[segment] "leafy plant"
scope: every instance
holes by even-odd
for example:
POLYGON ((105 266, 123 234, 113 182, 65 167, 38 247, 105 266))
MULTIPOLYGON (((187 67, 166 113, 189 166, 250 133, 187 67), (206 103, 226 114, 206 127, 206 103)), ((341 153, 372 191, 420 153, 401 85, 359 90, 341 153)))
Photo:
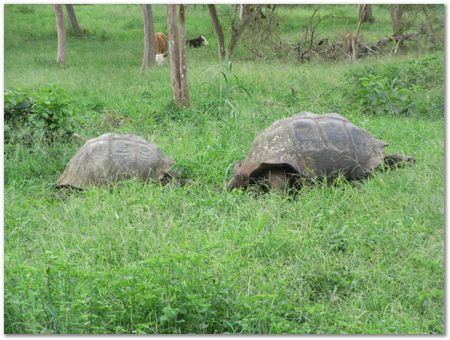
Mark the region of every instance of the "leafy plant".
POLYGON ((32 94, 28 94, 20 90, 6 90, 4 94, 4 114, 6 126, 5 132, 5 138, 7 141, 11 139, 13 131, 22 130, 26 131, 26 136, 30 132, 34 134, 39 132, 46 137, 51 139, 57 134, 67 135, 72 133, 73 125, 72 117, 73 113, 69 106, 69 101, 66 95, 62 90, 53 87, 42 89, 32 94))
POLYGON ((368 76, 359 79, 360 84, 360 88, 356 95, 359 98, 366 113, 383 114, 389 114, 398 115, 411 113, 414 109, 414 102, 412 92, 406 88, 398 86, 397 78, 390 80, 384 77, 369 74, 368 76))
MULTIPOLYGON (((22 88, 23 98, 34 98, 35 91, 53 82, 66 91, 79 134, 89 139, 105 132, 134 133, 160 146, 164 152, 174 158, 182 177, 195 181, 182 187, 129 181, 113 186, 68 193, 54 190, 53 185, 83 141, 56 137, 52 143, 23 143, 29 135, 45 132, 23 124, 12 131, 15 141, 4 147, 4 332, 10 334, 110 334, 161 333, 212 334, 238 333, 253 334, 421 334, 445 332, 445 160, 443 52, 412 57, 370 58, 354 64, 315 62, 300 65, 287 58, 255 62, 247 60, 248 52, 241 43, 231 70, 253 97, 238 88, 220 99, 220 82, 236 85, 236 81, 217 61, 214 36, 206 36, 212 46, 188 51, 191 109, 176 109, 172 102, 168 67, 161 67, 144 76, 139 71, 138 30, 123 30, 123 25, 133 18, 140 21, 142 14, 133 4, 80 6, 80 22, 94 32, 105 26, 110 39, 101 44, 97 36, 88 34, 81 44, 73 39, 69 67, 33 62, 33 54, 47 61, 54 60, 54 26, 48 19, 49 5, 31 5, 35 12, 25 15, 12 9, 19 5, 5 5, 5 89, 22 88), (223 187, 230 178, 233 161, 244 158, 257 134, 273 122, 303 110, 319 113, 338 112, 390 144, 386 152, 411 154, 419 161, 412 167, 386 172, 374 172, 370 179, 354 185, 329 186, 324 184, 304 187, 294 199, 271 193, 263 195, 240 191, 226 192, 223 187), (396 87, 414 88, 417 117, 358 115, 361 110, 356 93, 359 79, 367 76, 367 64, 376 76, 397 80, 396 87), (113 113, 114 119, 124 117, 123 125, 104 124, 104 112, 113 113), (345 83, 343 74, 351 69, 359 74, 345 83), (422 119, 421 107, 433 118, 422 119)), ((318 4, 279 6, 281 39, 293 41, 318 4)), ((337 36, 354 21, 353 5, 323 5, 322 35, 337 36)), ((189 6, 188 31, 211 32, 210 16, 203 5, 189 6)), ((389 22, 389 5, 377 5, 376 22, 365 34, 375 37, 385 35, 383 22, 389 22)), ((166 5, 153 5, 155 28, 166 26, 166 5)), ((234 14, 234 5, 217 5, 220 15, 227 19, 234 14)), ((13 128, 10 120, 5 127, 13 128)))
POLYGON ((238 76, 232 72, 232 61, 228 61, 221 65, 221 68, 219 72, 222 76, 221 80, 219 84, 219 95, 221 100, 227 100, 231 99, 236 96, 239 90, 243 91, 250 97, 252 96, 245 86, 243 86, 242 82, 238 76))
POLYGON ((202 98, 202 103, 199 104, 199 107, 210 116, 214 116, 223 120, 230 124, 237 124, 239 113, 239 107, 238 102, 243 92, 247 95, 245 98, 252 98, 252 95, 243 82, 233 71, 233 65, 231 61, 227 61, 218 66, 215 65, 202 71, 208 75, 208 80, 202 83, 202 86, 207 86, 209 90, 208 92, 210 95, 202 98), (215 91, 210 91, 211 87, 215 91), (213 73, 209 76, 207 73, 213 73))
POLYGON ((442 85, 444 73, 443 64, 442 60, 434 56, 417 60, 413 60, 401 63, 394 63, 385 65, 365 66, 346 73, 345 77, 355 85, 350 89, 352 96, 361 107, 364 113, 402 115, 410 115, 418 112, 425 113, 431 107, 436 107, 442 101, 439 95, 439 90, 442 85), (422 93, 427 93, 427 95, 418 95, 422 93), (356 97, 352 94, 356 92, 356 97))
POLYGON ((18 91, 5 90, 4 97, 4 118, 6 122, 19 121, 25 119, 31 112, 33 103, 32 100, 23 93, 18 91))

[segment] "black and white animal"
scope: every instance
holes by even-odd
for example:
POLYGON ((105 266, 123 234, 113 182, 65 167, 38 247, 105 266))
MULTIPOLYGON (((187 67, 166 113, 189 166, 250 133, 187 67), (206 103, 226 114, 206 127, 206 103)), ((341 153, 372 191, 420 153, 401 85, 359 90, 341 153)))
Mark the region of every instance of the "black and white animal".
POLYGON ((186 45, 190 47, 197 48, 198 48, 204 45, 209 45, 208 41, 206 39, 203 35, 201 35, 196 38, 188 40, 186 40, 186 45))

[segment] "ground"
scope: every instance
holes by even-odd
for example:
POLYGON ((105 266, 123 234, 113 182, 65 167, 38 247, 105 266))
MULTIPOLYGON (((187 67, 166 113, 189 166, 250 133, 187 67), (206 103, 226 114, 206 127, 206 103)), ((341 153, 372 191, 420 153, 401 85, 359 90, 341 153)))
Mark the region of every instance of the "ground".
MULTIPOLYGON (((39 129, 6 127, 4 201, 5 333, 324 333, 405 334, 444 333, 444 51, 412 48, 404 54, 363 59, 351 64, 344 59, 334 62, 316 60, 300 64, 294 57, 254 59, 242 43, 231 65, 217 60, 216 43, 206 7, 198 5, 187 8, 187 37, 205 35, 211 46, 188 50, 188 77, 192 108, 178 110, 173 107, 168 64, 141 74, 143 39, 142 9, 137 5, 96 5, 74 6, 85 37, 69 37, 67 66, 56 65, 56 35, 53 9, 48 5, 6 5, 5 10, 5 89, 37 96, 48 88, 43 103, 57 95, 66 100, 72 113, 73 129, 82 139, 66 135, 43 139, 39 129), (277 119, 302 111, 321 113, 338 112, 377 137, 388 142, 387 153, 403 153, 416 157, 416 165, 393 171, 378 172, 366 181, 328 186, 324 182, 304 189, 296 196, 223 190, 231 175, 233 162, 245 157, 255 135, 277 119), (137 134, 153 142, 177 162, 176 167, 190 182, 184 187, 127 181, 108 188, 92 188, 79 192, 57 191, 53 186, 69 160, 86 139, 108 132, 137 134), (374 70, 372 77, 364 77, 367 70, 374 70)), ((322 20, 320 34, 337 39, 356 26, 356 5, 321 6, 322 20)), ((314 6, 280 8, 280 38, 287 42, 298 40, 314 6)), ((374 4, 375 24, 362 26, 361 35, 371 42, 390 34, 389 7, 374 4)), ((154 6, 156 31, 165 31, 165 6, 154 6)), ((232 7, 219 6, 219 12, 228 38, 232 7)))

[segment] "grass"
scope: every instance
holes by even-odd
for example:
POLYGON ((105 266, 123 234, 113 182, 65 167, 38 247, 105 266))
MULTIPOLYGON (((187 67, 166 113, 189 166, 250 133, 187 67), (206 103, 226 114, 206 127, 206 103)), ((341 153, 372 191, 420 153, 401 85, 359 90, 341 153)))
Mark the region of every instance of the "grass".
MULTIPOLYGON (((187 36, 206 35, 212 46, 188 51, 188 74, 192 108, 177 111, 172 104, 168 65, 141 75, 142 31, 141 12, 138 5, 75 6, 80 25, 89 31, 88 38, 69 37, 68 64, 64 66, 54 64, 56 37, 52 7, 47 5, 6 5, 5 10, 5 87, 32 92, 52 85, 60 88, 70 97, 77 133, 89 139, 105 132, 134 133, 160 145, 192 182, 183 188, 127 181, 108 188, 94 188, 70 194, 52 188, 70 158, 84 142, 76 139, 36 140, 32 145, 21 142, 21 131, 5 147, 5 248, 5 333, 41 334, 136 333, 318 333, 409 334, 444 333, 444 173, 443 54, 442 50, 362 60, 354 64, 314 62, 303 65, 291 60, 248 61, 243 45, 238 50, 231 71, 217 61, 212 28, 205 7, 190 6, 187 15, 187 36), (413 167, 376 173, 366 181, 329 187, 324 184, 305 188, 295 197, 224 190, 233 162, 244 157, 255 135, 275 120, 305 110, 318 113, 338 112, 390 144, 387 152, 411 154, 418 160, 413 167), (415 110, 408 116, 364 115, 354 82, 348 76, 368 66, 381 71, 388 65, 404 70, 427 58, 432 58, 431 81, 417 83, 414 94, 415 110), (226 82, 220 71, 232 77, 226 82)), ((353 5, 322 6, 323 35, 336 35, 355 25, 356 10, 353 5)), ((280 9, 282 39, 296 36, 313 11, 311 5, 280 9)), ((375 25, 362 29, 363 33, 377 38, 388 34, 389 12, 385 6, 374 5, 375 25)), ((164 6, 154 6, 156 30, 165 30, 164 6)), ((227 5, 218 8, 225 27, 233 12, 227 5)))

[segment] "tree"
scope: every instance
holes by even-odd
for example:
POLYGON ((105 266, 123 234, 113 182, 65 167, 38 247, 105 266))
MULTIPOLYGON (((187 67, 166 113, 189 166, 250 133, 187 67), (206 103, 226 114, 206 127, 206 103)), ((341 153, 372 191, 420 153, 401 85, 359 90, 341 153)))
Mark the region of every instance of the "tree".
POLYGON ((74 34, 80 36, 83 34, 81 29, 78 23, 73 6, 72 4, 65 4, 66 8, 71 25, 72 30, 74 34))
POLYGON ((155 34, 154 29, 152 12, 152 8, 150 4, 143 4, 144 22, 144 49, 142 65, 141 69, 144 71, 149 68, 155 65, 156 61, 155 60, 155 34))
POLYGON ((397 40, 394 50, 394 54, 396 54, 398 50, 403 50, 404 46, 402 36, 404 32, 404 26, 402 22, 402 18, 404 7, 406 5, 395 4, 397 5, 391 5, 390 11, 392 22, 393 35, 399 37, 397 40))
POLYGON ((233 20, 231 29, 232 33, 226 52, 224 46, 225 45, 223 31, 219 20, 217 14, 216 10, 215 5, 208 5, 208 7, 218 42, 219 56, 222 60, 227 53, 229 59, 231 58, 240 39, 245 29, 251 21, 253 19, 262 14, 261 13, 260 9, 262 5, 239 5, 240 7, 239 15, 242 19, 237 22, 233 20))
POLYGON ((63 13, 61 4, 56 4, 58 5, 54 5, 54 9, 56 18, 57 38, 58 43, 57 52, 57 63, 62 64, 66 64, 67 44, 67 40, 66 29, 64 23, 63 13))
POLYGON ((244 6, 245 5, 241 4, 239 6, 239 20, 242 20, 244 11, 244 6))
POLYGON ((259 8, 263 5, 253 5, 247 4, 242 6, 242 18, 237 24, 233 22, 232 27, 232 35, 228 47, 228 56, 231 58, 244 30, 249 23, 253 19, 260 14, 259 8))
POLYGON ((358 7, 358 22, 363 23, 367 22, 369 23, 373 23, 374 21, 374 19, 372 13, 372 9, 370 4, 359 4, 358 7))
POLYGON ((433 12, 429 7, 430 5, 426 4, 422 4, 424 5, 421 5, 422 11, 424 12, 425 18, 425 22, 424 29, 426 34, 429 38, 430 44, 435 45, 437 41, 435 33, 435 29, 433 24, 437 21, 433 12))
POLYGON ((224 59, 225 55, 224 34, 218 18, 216 9, 214 4, 210 4, 209 3, 208 8, 215 32, 218 44, 218 54, 220 59, 224 59))
POLYGON ((404 5, 399 4, 391 5, 390 11, 392 22, 393 35, 401 35, 403 32, 402 17, 403 13, 404 5))
POLYGON ((189 107, 190 105, 188 89, 186 58, 185 17, 185 5, 179 5, 179 11, 178 22, 176 13, 177 15, 176 5, 167 5, 167 18, 169 37, 168 36, 170 65, 171 71, 171 78, 174 102, 177 107, 189 107))
POLYGON ((185 6, 180 4, 179 9, 179 46, 180 60, 179 58, 180 66, 180 77, 181 99, 181 106, 188 107, 190 106, 189 100, 188 85, 187 79, 186 50, 186 41, 185 18, 185 6))

